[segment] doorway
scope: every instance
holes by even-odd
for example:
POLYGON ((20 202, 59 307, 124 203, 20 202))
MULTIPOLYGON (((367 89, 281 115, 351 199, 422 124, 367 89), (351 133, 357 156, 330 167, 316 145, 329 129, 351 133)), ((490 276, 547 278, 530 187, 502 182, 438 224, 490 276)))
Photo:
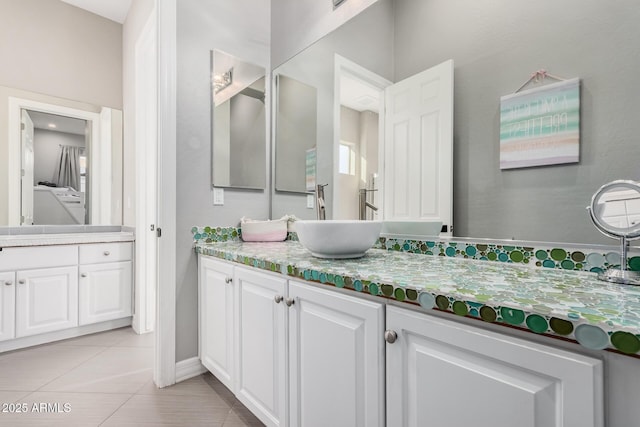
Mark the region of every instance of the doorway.
POLYGON ((334 180, 335 184, 333 206, 333 219, 352 220, 360 219, 373 220, 382 219, 382 182, 381 178, 383 161, 379 153, 383 151, 384 119, 384 89, 392 83, 376 74, 336 54, 335 61, 334 119, 336 124, 334 134, 334 180))
POLYGON ((82 225, 90 223, 90 210, 86 202, 88 198, 89 164, 88 160, 90 123, 86 120, 46 113, 33 110, 21 109, 21 208, 20 225, 82 225))

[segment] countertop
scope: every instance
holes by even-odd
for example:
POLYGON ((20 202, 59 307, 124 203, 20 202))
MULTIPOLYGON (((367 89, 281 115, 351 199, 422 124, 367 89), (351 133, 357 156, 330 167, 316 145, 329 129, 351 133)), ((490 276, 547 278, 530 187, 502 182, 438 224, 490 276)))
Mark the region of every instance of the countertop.
POLYGON ((348 260, 327 260, 315 258, 296 241, 272 243, 252 243, 238 242, 196 243, 196 252, 307 280, 350 289, 421 306, 425 310, 441 310, 494 323, 515 326, 535 333, 560 336, 573 340, 590 349, 614 349, 626 354, 638 354, 640 350, 640 287, 612 284, 598 280, 595 273, 531 267, 519 265, 374 249, 370 249, 363 258, 348 260))
POLYGON ((135 237, 134 233, 130 231, 119 231, 117 232, 81 232, 53 234, 54 233, 38 234, 8 235, 0 235, 0 248, 59 245, 94 243, 121 242, 134 241, 135 237))

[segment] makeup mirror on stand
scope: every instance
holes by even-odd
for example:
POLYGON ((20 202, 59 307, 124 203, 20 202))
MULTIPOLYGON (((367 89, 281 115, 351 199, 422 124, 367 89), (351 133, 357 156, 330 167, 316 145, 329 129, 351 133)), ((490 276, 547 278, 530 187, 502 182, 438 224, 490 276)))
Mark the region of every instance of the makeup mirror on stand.
POLYGON ((587 209, 594 224, 598 230, 607 236, 621 239, 621 256, 619 268, 614 266, 599 274, 597 278, 610 282, 625 284, 640 285, 640 272, 627 270, 627 256, 629 241, 640 237, 640 183, 629 180, 616 180, 602 186, 593 196, 590 205, 587 209))

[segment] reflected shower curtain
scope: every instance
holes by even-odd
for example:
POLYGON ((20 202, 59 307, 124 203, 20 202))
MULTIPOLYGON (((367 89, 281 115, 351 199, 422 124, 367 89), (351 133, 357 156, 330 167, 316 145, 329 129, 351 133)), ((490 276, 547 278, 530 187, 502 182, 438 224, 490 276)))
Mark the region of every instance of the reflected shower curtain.
POLYGON ((54 175, 52 181, 59 187, 70 187, 77 191, 80 190, 80 169, 79 158, 84 147, 68 146, 61 145, 57 167, 54 171, 54 175))

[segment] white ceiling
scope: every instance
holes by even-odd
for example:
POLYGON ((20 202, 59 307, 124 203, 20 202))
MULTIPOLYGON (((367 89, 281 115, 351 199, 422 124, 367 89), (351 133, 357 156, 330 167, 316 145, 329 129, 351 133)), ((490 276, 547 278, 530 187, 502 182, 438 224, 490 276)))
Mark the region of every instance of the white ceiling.
POLYGON ((81 119, 78 119, 34 111, 28 111, 29 115, 33 121, 35 129, 40 129, 74 134, 85 135, 86 121, 81 119), (51 128, 48 124, 55 124, 55 128, 51 128))
POLYGON ((123 24, 125 20, 132 2, 132 0, 61 0, 61 1, 91 12, 116 22, 123 24))
POLYGON ((374 88, 359 80, 347 75, 342 75, 340 82, 340 100, 341 104, 357 111, 370 111, 379 113, 380 93, 379 89, 374 88))

